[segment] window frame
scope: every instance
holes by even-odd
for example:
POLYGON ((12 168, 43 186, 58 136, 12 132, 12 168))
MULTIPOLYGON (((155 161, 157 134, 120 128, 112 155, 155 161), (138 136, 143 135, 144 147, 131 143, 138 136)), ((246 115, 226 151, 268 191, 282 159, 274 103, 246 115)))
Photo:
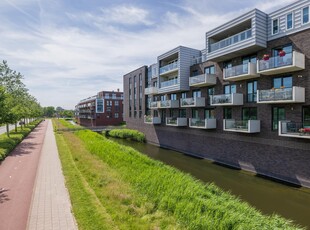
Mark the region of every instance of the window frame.
POLYGON ((310 7, 308 6, 304 7, 303 7, 301 11, 301 20, 302 20, 301 24, 303 25, 308 24, 310 20, 309 15, 309 13, 310 7), (308 21, 306 22, 304 22, 304 11, 303 13, 304 9, 308 8, 308 21))
POLYGON ((274 18, 273 20, 272 18, 271 29, 272 35, 280 34, 279 33, 279 18, 274 18), (274 29, 274 21, 277 20, 277 31, 275 34, 274 29))
POLYGON ((286 30, 290 30, 294 29, 294 14, 295 13, 291 12, 287 14, 286 15, 286 30), (288 28, 288 15, 292 15, 292 21, 291 19, 292 24, 291 28, 288 28))

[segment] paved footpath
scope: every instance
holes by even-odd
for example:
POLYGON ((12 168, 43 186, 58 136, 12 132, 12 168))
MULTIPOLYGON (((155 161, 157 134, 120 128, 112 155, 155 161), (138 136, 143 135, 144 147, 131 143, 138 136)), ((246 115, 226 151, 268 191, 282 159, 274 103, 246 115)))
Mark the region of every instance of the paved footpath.
POLYGON ((71 205, 69 199, 68 193, 65 187, 54 134, 51 121, 47 120, 39 125, 0 165, 0 230, 21 230, 26 229, 33 230, 64 229, 68 230, 77 228, 73 215, 71 213, 71 205))

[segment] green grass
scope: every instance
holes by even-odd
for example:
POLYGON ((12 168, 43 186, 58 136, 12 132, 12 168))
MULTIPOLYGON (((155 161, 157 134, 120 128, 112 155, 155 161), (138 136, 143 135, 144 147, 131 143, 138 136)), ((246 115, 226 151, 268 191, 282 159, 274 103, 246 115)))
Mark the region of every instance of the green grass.
POLYGON ((0 161, 4 160, 7 155, 27 136, 41 121, 41 119, 29 123, 25 128, 24 126, 22 130, 19 126, 17 129, 17 132, 15 132, 15 129, 11 131, 10 132, 10 138, 9 136, 8 138, 6 133, 0 135, 0 161))
POLYGON ((65 132, 61 133, 56 133, 56 138, 63 170, 65 176, 74 214, 80 229, 162 229, 184 229, 179 226, 174 217, 166 212, 155 209, 155 204, 151 202, 144 196, 136 192, 131 185, 122 179, 117 170, 113 169, 96 155, 92 154, 85 148, 85 144, 72 132, 65 132))
MULTIPOLYGON (((263 215, 253 207, 233 196, 223 191, 214 185, 202 183, 191 176, 158 161, 153 160, 131 148, 123 146, 107 139, 103 136, 87 130, 74 133, 56 134, 64 136, 70 149, 70 153, 73 165, 67 165, 63 162, 64 172, 66 167, 71 169, 75 168, 79 171, 70 178, 66 177, 67 183, 77 183, 70 180, 81 180, 77 175, 83 175, 82 181, 87 182, 88 189, 94 197, 91 202, 99 201, 98 207, 91 210, 99 210, 99 206, 103 208, 101 215, 106 216, 106 220, 102 220, 103 225, 110 221, 110 225, 120 229, 217 229, 299 229, 289 221, 276 215, 267 216, 263 215), (69 141, 68 135, 71 135, 71 141, 69 141)), ((80 209, 72 197, 74 210, 80 209)), ((74 193, 69 185, 70 196, 74 193)), ((84 188, 77 186, 76 189, 85 190, 85 184, 84 188)), ((58 146, 61 152, 62 147, 58 146)))
POLYGON ((141 142, 145 142, 146 139, 144 134, 143 133, 136 130, 126 129, 114 129, 110 131, 105 133, 108 136, 125 139, 128 139, 141 142))

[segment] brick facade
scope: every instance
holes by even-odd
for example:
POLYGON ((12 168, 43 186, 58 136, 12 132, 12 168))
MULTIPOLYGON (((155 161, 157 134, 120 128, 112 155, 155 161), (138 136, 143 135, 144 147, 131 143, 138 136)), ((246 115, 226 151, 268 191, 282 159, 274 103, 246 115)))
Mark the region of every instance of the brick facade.
POLYGON ((99 126, 118 125, 123 122, 123 93, 118 91, 103 91, 99 92, 96 96, 80 101, 76 107, 78 112, 77 121, 79 125, 86 126, 99 126), (97 98, 104 99, 103 103, 104 113, 96 113, 96 107, 95 103, 97 98))
MULTIPOLYGON (((253 54, 260 60, 265 53, 271 54, 271 49, 292 43, 292 49, 305 55, 305 70, 272 75, 261 75, 257 78, 233 82, 223 81, 223 62, 216 63, 209 61, 191 66, 191 73, 204 74, 204 67, 214 65, 217 78, 217 85, 209 87, 192 87, 186 92, 187 97, 191 97, 194 90, 201 90, 201 97, 206 97, 206 106, 197 108, 200 117, 204 117, 204 110, 208 108, 214 108, 217 124, 216 129, 195 129, 188 127, 173 127, 165 125, 165 115, 167 118, 173 109, 158 109, 158 113, 162 120, 160 125, 145 124, 142 117, 128 116, 129 106, 129 79, 142 72, 143 80, 147 81, 147 67, 142 67, 124 76, 125 110, 125 118, 128 127, 142 131, 146 134, 148 142, 189 154, 205 158, 228 165, 303 186, 310 187, 310 139, 302 139, 291 137, 283 137, 279 135, 277 130, 272 130, 272 112, 274 107, 284 107, 286 120, 302 122, 303 117, 302 112, 305 107, 310 107, 310 28, 306 30, 267 42, 267 48, 253 54), (305 87, 305 103, 260 104, 255 102, 247 102, 246 98, 247 92, 247 82, 257 81, 257 90, 267 90, 273 88, 273 78, 292 76, 294 86, 305 87), (242 120, 242 108, 253 107, 257 108, 257 118, 260 122, 260 132, 252 134, 223 131, 223 115, 224 108, 232 108, 232 119, 242 120), (224 94, 224 85, 235 84, 238 92, 243 94, 244 104, 240 106, 210 106, 209 101, 208 88, 215 87, 215 94, 224 94)), ((242 55, 231 60, 233 66, 242 63, 242 55)), ((186 108, 186 118, 192 118, 192 108, 186 108)), ((143 108, 143 114, 154 114, 154 110, 148 111, 146 104, 143 108)), ((181 98, 182 92, 177 92, 177 99, 181 98)), ((143 95, 145 103, 147 96, 143 95)), ((174 110, 184 109, 180 107, 174 110)))

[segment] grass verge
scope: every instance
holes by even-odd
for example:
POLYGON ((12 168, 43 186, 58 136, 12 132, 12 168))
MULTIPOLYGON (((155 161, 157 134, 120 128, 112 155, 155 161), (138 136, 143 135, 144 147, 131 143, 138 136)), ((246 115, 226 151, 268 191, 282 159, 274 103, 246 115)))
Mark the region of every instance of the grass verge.
POLYGON ((72 132, 64 132, 60 133, 56 133, 56 138, 60 157, 69 192, 74 214, 80 229, 161 229, 184 229, 178 225, 174 217, 166 212, 155 209, 155 204, 151 202, 144 196, 135 191, 131 185, 122 179, 117 170, 112 168, 99 157, 91 153, 87 150, 83 141, 72 132))
MULTIPOLYGON (((212 184, 205 184, 195 179, 191 176, 158 161, 153 160, 129 147, 122 146, 94 132, 84 130, 74 133, 67 133, 57 134, 58 144, 61 137, 69 150, 64 151, 64 147, 59 145, 61 158, 65 157, 72 160, 63 163, 65 175, 73 205, 73 209, 80 227, 85 226, 81 222, 83 218, 79 218, 75 210, 81 211, 86 208, 75 202, 82 196, 79 190, 89 192, 87 205, 96 205, 92 209, 96 214, 103 217, 98 219, 98 226, 113 226, 109 229, 117 228, 122 229, 299 229, 289 221, 276 215, 266 216, 244 202, 218 188, 212 184), (68 170, 78 170, 69 177, 68 170), (81 183, 74 187, 70 183, 81 183)), ((84 227, 80 229, 97 229, 84 227)), ((86 211, 83 215, 88 216, 86 211)), ((83 217, 88 221, 88 217, 83 217)))
POLYGON ((43 119, 39 119, 37 120, 32 122, 28 124, 22 129, 19 127, 17 128, 17 132, 15 132, 15 129, 11 131, 10 132, 10 137, 11 138, 7 137, 6 133, 0 135, 0 161, 4 160, 7 155, 27 136, 42 120, 43 119))
POLYGON ((146 139, 144 134, 143 133, 136 130, 126 129, 114 129, 104 133, 108 136, 125 139, 128 139, 140 142, 145 142, 146 139))

